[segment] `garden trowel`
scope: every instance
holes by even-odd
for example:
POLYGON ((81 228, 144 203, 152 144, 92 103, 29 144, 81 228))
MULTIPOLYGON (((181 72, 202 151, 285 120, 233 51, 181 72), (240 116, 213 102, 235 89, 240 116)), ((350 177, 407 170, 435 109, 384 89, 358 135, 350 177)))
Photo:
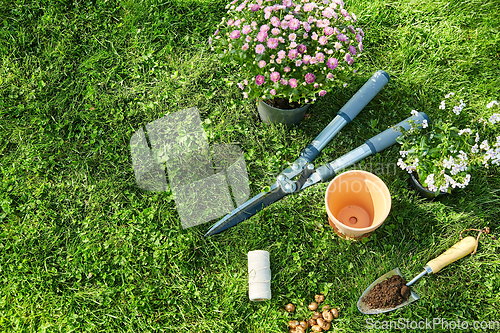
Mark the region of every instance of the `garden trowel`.
MULTIPOLYGON (((431 273, 435 274, 451 263, 469 254, 476 248, 476 238, 469 236, 464 238, 438 257, 428 262, 425 266, 423 271, 405 285, 409 287, 423 276, 431 273)), ((379 278, 366 289, 358 301, 357 306, 359 311, 365 314, 377 314, 392 311, 400 308, 412 303, 420 298, 414 291, 410 292, 407 299, 402 303, 394 307, 372 308, 364 301, 364 297, 377 285, 395 275, 399 275, 403 278, 399 268, 395 268, 379 278)))

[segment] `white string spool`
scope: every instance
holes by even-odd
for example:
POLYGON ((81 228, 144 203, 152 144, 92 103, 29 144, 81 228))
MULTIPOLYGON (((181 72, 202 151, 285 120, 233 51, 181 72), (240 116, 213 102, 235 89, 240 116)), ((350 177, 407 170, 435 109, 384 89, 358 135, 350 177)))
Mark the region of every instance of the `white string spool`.
POLYGON ((249 299, 252 301, 265 301, 271 299, 271 291, 270 287, 271 275, 269 255, 269 251, 257 250, 248 252, 248 264, 249 286, 249 299))

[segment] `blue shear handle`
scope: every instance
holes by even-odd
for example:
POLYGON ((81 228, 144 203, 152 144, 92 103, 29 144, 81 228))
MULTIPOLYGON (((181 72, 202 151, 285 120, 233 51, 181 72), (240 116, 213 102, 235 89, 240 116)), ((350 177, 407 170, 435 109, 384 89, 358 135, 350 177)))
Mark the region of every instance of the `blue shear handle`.
POLYGON ((384 70, 379 70, 371 76, 371 77, 356 93, 339 111, 337 115, 309 145, 301 152, 300 156, 311 162, 317 157, 319 153, 344 126, 355 118, 359 113, 377 94, 389 81, 389 76, 384 70))
POLYGON ((366 143, 370 148, 373 154, 377 153, 389 147, 396 143, 396 139, 402 134, 400 130, 402 127, 406 130, 410 129, 412 125, 416 125, 420 127, 423 124, 424 120, 428 123, 430 118, 424 113, 419 112, 417 115, 410 117, 394 126, 388 129, 374 137, 366 141, 366 143))
POLYGON ((356 93, 341 109, 337 114, 345 119, 348 123, 354 119, 359 113, 377 94, 389 81, 390 77, 385 71, 381 70, 375 72, 371 77, 356 93))

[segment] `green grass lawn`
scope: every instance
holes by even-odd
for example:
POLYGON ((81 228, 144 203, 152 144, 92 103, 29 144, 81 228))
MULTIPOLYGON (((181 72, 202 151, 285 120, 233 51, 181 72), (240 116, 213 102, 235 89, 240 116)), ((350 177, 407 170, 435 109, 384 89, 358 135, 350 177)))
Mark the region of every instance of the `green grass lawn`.
MULTIPOLYGON (((500 175, 498 166, 476 171, 470 186, 436 201, 424 201, 409 188, 405 171, 372 169, 388 186, 392 196, 392 211, 383 225, 364 242, 345 241, 336 236, 328 224, 324 203, 326 182, 286 198, 218 236, 202 237, 215 221, 183 230, 171 192, 150 193, 136 187, 128 143, 134 131, 166 114, 194 106, 199 109, 210 144, 230 143, 239 145, 245 154, 252 196, 274 181, 276 176, 313 139, 364 82, 379 68, 389 72, 391 81, 352 123, 348 124, 317 158, 317 165, 330 161, 363 143, 367 139, 410 115, 412 108, 427 113, 432 120, 444 115, 438 106, 445 93, 462 91, 468 107, 462 112, 481 113, 489 101, 500 100, 500 14, 497 0, 443 1, 392 1, 366 0, 347 2, 367 35, 359 73, 347 88, 327 94, 310 109, 310 116, 297 127, 261 124, 253 101, 243 99, 236 86, 225 81, 237 72, 237 67, 220 63, 208 47, 208 38, 225 13, 223 0, 101 1, 2 0, 0 4, 0 331, 53 332, 87 331, 112 332, 286 332, 286 322, 306 315, 305 307, 319 291, 325 293, 327 303, 340 309, 340 317, 332 323, 332 332, 367 332, 367 320, 396 320, 500 321, 500 243, 497 239, 500 214, 500 175), (462 259, 435 275, 422 278, 414 288, 423 297, 411 306, 374 318, 357 312, 356 303, 363 290, 379 276, 398 266, 408 279, 419 273, 427 262, 458 241, 462 229, 490 227, 492 234, 482 237, 477 254, 462 259), (271 252, 272 300, 256 304, 248 300, 247 252, 259 249, 271 252), (291 316, 282 309, 289 301, 298 305, 297 313, 291 316)), ((356 165, 365 169, 397 162, 398 150, 395 146, 356 165)))

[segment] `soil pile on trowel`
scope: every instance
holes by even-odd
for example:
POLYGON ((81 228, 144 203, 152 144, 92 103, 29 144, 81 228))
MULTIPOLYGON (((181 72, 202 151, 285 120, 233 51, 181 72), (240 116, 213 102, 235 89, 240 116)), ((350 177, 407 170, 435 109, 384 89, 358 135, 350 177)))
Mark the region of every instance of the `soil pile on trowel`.
POLYGON ((383 308, 394 307, 402 303, 407 300, 410 295, 410 288, 406 286, 406 281, 399 275, 394 275, 386 280, 376 285, 363 297, 363 301, 372 309, 378 309, 383 308))

